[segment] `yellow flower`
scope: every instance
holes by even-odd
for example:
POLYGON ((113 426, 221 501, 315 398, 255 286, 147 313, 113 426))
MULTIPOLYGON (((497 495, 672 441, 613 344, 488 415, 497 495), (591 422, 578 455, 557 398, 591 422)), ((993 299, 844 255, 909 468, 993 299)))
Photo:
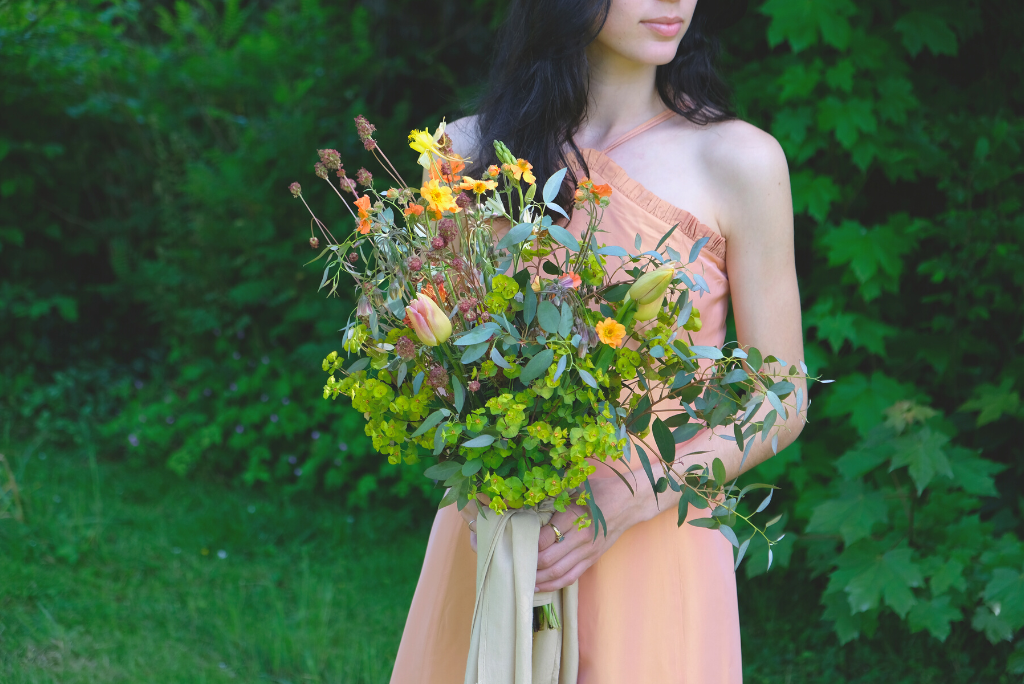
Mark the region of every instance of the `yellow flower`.
POLYGON ((456 214, 460 209, 456 203, 452 194, 452 189, 436 180, 432 180, 425 185, 421 187, 421 196, 428 201, 428 210, 433 214, 435 219, 439 219, 444 211, 449 211, 456 214))
POLYGON ((411 148, 415 151, 421 153, 417 162, 427 170, 431 167, 432 159, 432 155, 442 158, 447 158, 444 154, 440 146, 440 141, 444 133, 446 124, 443 120, 433 135, 429 134, 429 129, 419 130, 413 129, 409 135, 409 143, 411 148))
POLYGON ((617 321, 611 318, 607 318, 596 325, 596 331, 601 342, 613 347, 619 347, 622 343, 625 336, 625 327, 617 321))

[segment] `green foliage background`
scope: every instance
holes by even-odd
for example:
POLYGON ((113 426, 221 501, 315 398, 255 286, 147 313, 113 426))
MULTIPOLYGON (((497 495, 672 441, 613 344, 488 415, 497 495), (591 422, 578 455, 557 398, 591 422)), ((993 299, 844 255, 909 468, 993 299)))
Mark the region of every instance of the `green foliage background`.
MULTIPOLYGON (((484 74, 502 3, 372 2, 297 0, 0 2, 0 415, 6 440, 35 436, 110 458, 165 463, 175 472, 297 492, 327 489, 350 506, 373 506, 395 497, 420 511, 432 496, 416 469, 390 467, 369 451, 360 416, 320 399, 320 359, 334 348, 350 302, 318 298, 301 209, 285 191, 297 179, 330 226, 348 224, 311 175, 315 147, 337 147, 351 172, 370 162, 352 131, 351 117, 363 112, 378 126, 384 147, 400 158, 407 129, 458 115, 484 74)), ((1000 658, 1011 674, 1024 674, 1024 650, 1014 644, 1024 624, 1024 563, 1021 447, 1024 321, 1022 54, 1024 15, 1013 1, 766 0, 725 37, 724 65, 744 118, 772 132, 788 152, 792 175, 809 366, 838 382, 813 394, 812 423, 797 443, 750 475, 785 487, 772 506, 788 518, 781 572, 816 578, 824 614, 841 642, 903 629, 962 644, 989 643, 982 658, 1000 658)), ((762 573, 764 550, 745 563, 748 577, 762 573)))

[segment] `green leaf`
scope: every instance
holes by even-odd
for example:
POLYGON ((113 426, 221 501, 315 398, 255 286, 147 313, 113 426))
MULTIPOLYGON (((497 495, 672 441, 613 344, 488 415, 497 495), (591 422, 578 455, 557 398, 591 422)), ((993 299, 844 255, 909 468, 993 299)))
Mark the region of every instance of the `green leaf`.
POLYGON ((948 22, 937 14, 926 10, 915 10, 906 13, 894 22, 893 29, 901 35, 903 44, 911 56, 916 56, 923 48, 927 48, 934 55, 956 55, 958 46, 956 35, 948 22))
POLYGON ((1018 568, 1008 568, 1003 567, 992 570, 991 580, 987 583, 983 592, 983 597, 995 613, 998 605, 998 616, 1007 622, 1014 631, 1024 627, 1024 573, 1018 568))
POLYGON ((539 303, 537 314, 538 322, 543 329, 550 334, 557 334, 561 321, 561 316, 558 310, 550 300, 545 300, 539 303))
POLYGON ((631 286, 631 283, 622 283, 611 288, 604 293, 604 299, 609 302, 617 302, 622 301, 628 292, 631 286))
POLYGON ((655 418, 652 427, 652 433, 661 456, 662 460, 668 463, 674 462, 675 458, 675 445, 676 443, 671 430, 660 418, 655 418))
POLYGON ((973 398, 965 403, 960 407, 960 411, 980 411, 975 424, 979 427, 994 422, 1005 415, 1013 416, 1018 415, 1021 403, 1019 393, 1012 389, 1013 380, 1008 378, 997 387, 990 384, 984 383, 975 388, 973 398))
POLYGON ((465 463, 461 470, 463 476, 470 477, 477 473, 482 468, 483 464, 482 460, 478 459, 473 459, 465 463))
POLYGON ((463 443, 461 446, 469 448, 480 448, 490 446, 496 440, 495 436, 487 434, 482 434, 463 443))
POLYGON ((899 401, 914 398, 919 392, 913 385, 901 383, 881 372, 875 372, 869 378, 857 373, 841 377, 824 393, 819 410, 824 417, 837 418, 850 415, 849 423, 859 432, 862 437, 868 435, 872 428, 883 420, 885 410, 899 401))
POLYGON ((937 473, 952 478, 953 473, 943 447, 950 441, 948 436, 934 432, 928 427, 923 427, 918 431, 896 438, 893 444, 895 452, 891 462, 891 470, 908 465, 909 473, 916 485, 919 496, 937 473))
POLYGON ((755 372, 758 372, 763 364, 763 358, 761 353, 756 347, 751 347, 747 352, 747 357, 746 362, 751 369, 755 372))
POLYGON ((489 342, 483 342, 467 347, 461 358, 461 362, 464 364, 468 364, 476 361, 484 355, 489 346, 489 342))
MULTIPOLYGON (((685 496, 681 496, 678 503, 678 519, 677 526, 682 526, 686 520, 689 507, 689 502, 685 496)), ((690 491, 689 489, 684 491, 690 491)))
POLYGON ((826 220, 832 203, 839 199, 841 191, 831 177, 820 175, 816 175, 810 171, 799 171, 792 174, 791 183, 793 198, 793 209, 796 214, 806 213, 820 223, 826 220))
POLYGON ((946 448, 949 459, 949 463, 954 483, 967 493, 982 496, 994 497, 998 496, 993 475, 1005 470, 1008 466, 975 456, 977 452, 959 447, 946 448))
POLYGON ((877 523, 888 523, 888 505, 883 495, 875 491, 865 491, 863 483, 857 481, 841 483, 841 495, 837 498, 826 500, 816 506, 813 511, 806 529, 807 533, 841 534, 844 544, 849 545, 870 535, 872 527, 877 523))
POLYGON ((723 377, 721 382, 724 384, 730 384, 742 382, 747 380, 750 378, 744 369, 736 368, 729 372, 723 377))
POLYGON ((721 350, 716 347, 708 346, 691 346, 690 351, 694 353, 699 358, 714 360, 718 360, 724 358, 721 350))
POLYGON ((572 331, 573 322, 574 322, 572 309, 567 301, 562 301, 560 322, 557 329, 558 334, 564 338, 569 338, 572 331))
POLYGON ((419 437, 438 424, 445 416, 443 409, 438 409, 430 414, 411 435, 412 438, 419 437))
POLYGON ((428 478, 440 481, 447 480, 449 477, 462 469, 462 464, 452 461, 444 461, 428 468, 424 471, 424 475, 428 478))
POLYGON ((721 533, 735 548, 739 548, 740 545, 737 537, 733 529, 727 525, 723 524, 718 528, 721 533))
POLYGON ((524 321, 527 326, 533 322, 538 306, 538 300, 537 293, 533 291, 532 287, 528 287, 524 288, 524 309, 523 311, 524 321))
POLYGON ((533 223, 520 223, 509 230, 496 245, 496 249, 506 249, 522 242, 529 238, 534 228, 533 223))
POLYGON ((542 193, 542 197, 545 204, 553 202, 557 195, 568 170, 568 167, 564 167, 550 176, 545 183, 542 193))
POLYGON ((488 322, 472 329, 464 335, 455 340, 454 344, 458 346, 469 346, 485 342, 499 332, 499 327, 496 323, 488 322))
POLYGON ((929 583, 933 597, 946 593, 950 587, 963 592, 966 588, 966 580, 963 574, 964 566, 961 562, 955 559, 949 559, 932 574, 929 583))
POLYGON ((576 368, 577 372, 584 383, 593 388, 596 389, 598 388, 598 384, 594 377, 587 371, 581 368, 576 368))
POLYGON ((557 225, 553 224, 546 227, 549 233, 553 239, 572 251, 579 251, 580 247, 578 240, 570 233, 565 229, 557 225))
POLYGON ((852 576, 844 588, 847 594, 851 610, 854 614, 877 608, 882 599, 902 620, 917 601, 911 588, 920 587, 923 580, 919 568, 912 560, 912 550, 908 548, 898 548, 879 555, 863 555, 852 564, 847 563, 845 568, 841 556, 840 565, 848 572, 852 571, 852 576))
POLYGON ((727 472, 724 464, 721 459, 716 457, 713 461, 712 466, 712 470, 715 481, 719 486, 724 486, 726 483, 727 472))
POLYGON ((537 378, 544 374, 553 362, 554 354, 553 350, 549 349, 544 349, 532 358, 520 374, 519 379, 522 384, 527 385, 537 378))
POLYGON ((697 518, 688 522, 691 526, 713 529, 717 528, 720 524, 720 521, 714 518, 697 518))
POLYGON ((837 227, 827 231, 819 238, 827 253, 829 266, 846 266, 859 283, 858 293, 866 301, 872 301, 884 291, 894 292, 898 290, 900 276, 903 269, 903 256, 916 247, 917 241, 909 225, 909 218, 891 220, 888 224, 869 229, 856 222, 848 220, 843 222, 837 227))
POLYGON ((650 462, 646 452, 639 444, 635 444, 634 447, 640 459, 645 472, 650 482, 652 489, 655 489, 655 480, 650 462))
POLYGON ((465 391, 458 377, 452 375, 453 395, 454 405, 457 413, 461 413, 464 407, 465 391))
MULTIPOLYGON (((673 430, 672 434, 674 439, 677 444, 683 443, 693 438, 702 428, 701 424, 693 423, 687 423, 673 430)), ((681 414, 685 416, 687 414, 681 414)))

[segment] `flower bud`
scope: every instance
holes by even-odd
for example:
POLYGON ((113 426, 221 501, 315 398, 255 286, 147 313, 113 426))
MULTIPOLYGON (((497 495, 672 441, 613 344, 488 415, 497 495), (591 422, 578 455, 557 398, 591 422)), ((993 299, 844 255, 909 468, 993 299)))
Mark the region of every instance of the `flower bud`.
POLYGON ((661 299, 675 275, 675 263, 669 262, 652 272, 647 273, 638 278, 628 291, 629 296, 637 302, 638 306, 648 304, 661 299))
POLYGON ((536 293, 541 293, 542 287, 540 276, 536 276, 533 281, 531 285, 531 289, 536 293))
POLYGON ((368 298, 364 295, 359 298, 357 305, 357 316, 369 316, 372 311, 372 308, 368 298))
POLYGON ((301 197, 301 185, 297 182, 292 182, 288 187, 289 191, 291 192, 294 197, 301 197))
POLYGON ((314 236, 309 239, 309 243, 312 249, 317 249, 319 245, 319 239, 314 236))
POLYGON ((429 346, 436 346, 444 342, 451 336, 452 326, 445 312, 430 298, 419 292, 416 299, 405 309, 412 327, 420 341, 429 346))
POLYGON ((659 297, 658 299, 654 300, 647 304, 642 304, 638 305, 636 312, 634 316, 634 320, 641 321, 646 321, 656 318, 662 307, 662 299, 659 297))

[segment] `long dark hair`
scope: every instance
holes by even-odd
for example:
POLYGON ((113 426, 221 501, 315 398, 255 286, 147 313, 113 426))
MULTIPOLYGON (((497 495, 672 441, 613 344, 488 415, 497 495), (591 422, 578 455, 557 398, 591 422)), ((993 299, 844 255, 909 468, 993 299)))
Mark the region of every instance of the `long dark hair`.
MULTIPOLYGON (((471 174, 496 161, 491 141, 502 140, 516 156, 530 160, 540 184, 563 166, 570 169, 558 199, 562 206, 571 211, 570 197, 577 180, 572 161, 587 174, 587 164, 573 138, 585 119, 588 101, 589 67, 585 49, 598 35, 607 17, 612 0, 513 0, 500 31, 488 86, 477 107, 478 145, 471 174)), ((714 68, 720 42, 710 29, 709 13, 701 9, 709 0, 701 0, 673 61, 656 69, 656 89, 668 108, 700 125, 736 118, 730 106, 728 89, 714 68)))

